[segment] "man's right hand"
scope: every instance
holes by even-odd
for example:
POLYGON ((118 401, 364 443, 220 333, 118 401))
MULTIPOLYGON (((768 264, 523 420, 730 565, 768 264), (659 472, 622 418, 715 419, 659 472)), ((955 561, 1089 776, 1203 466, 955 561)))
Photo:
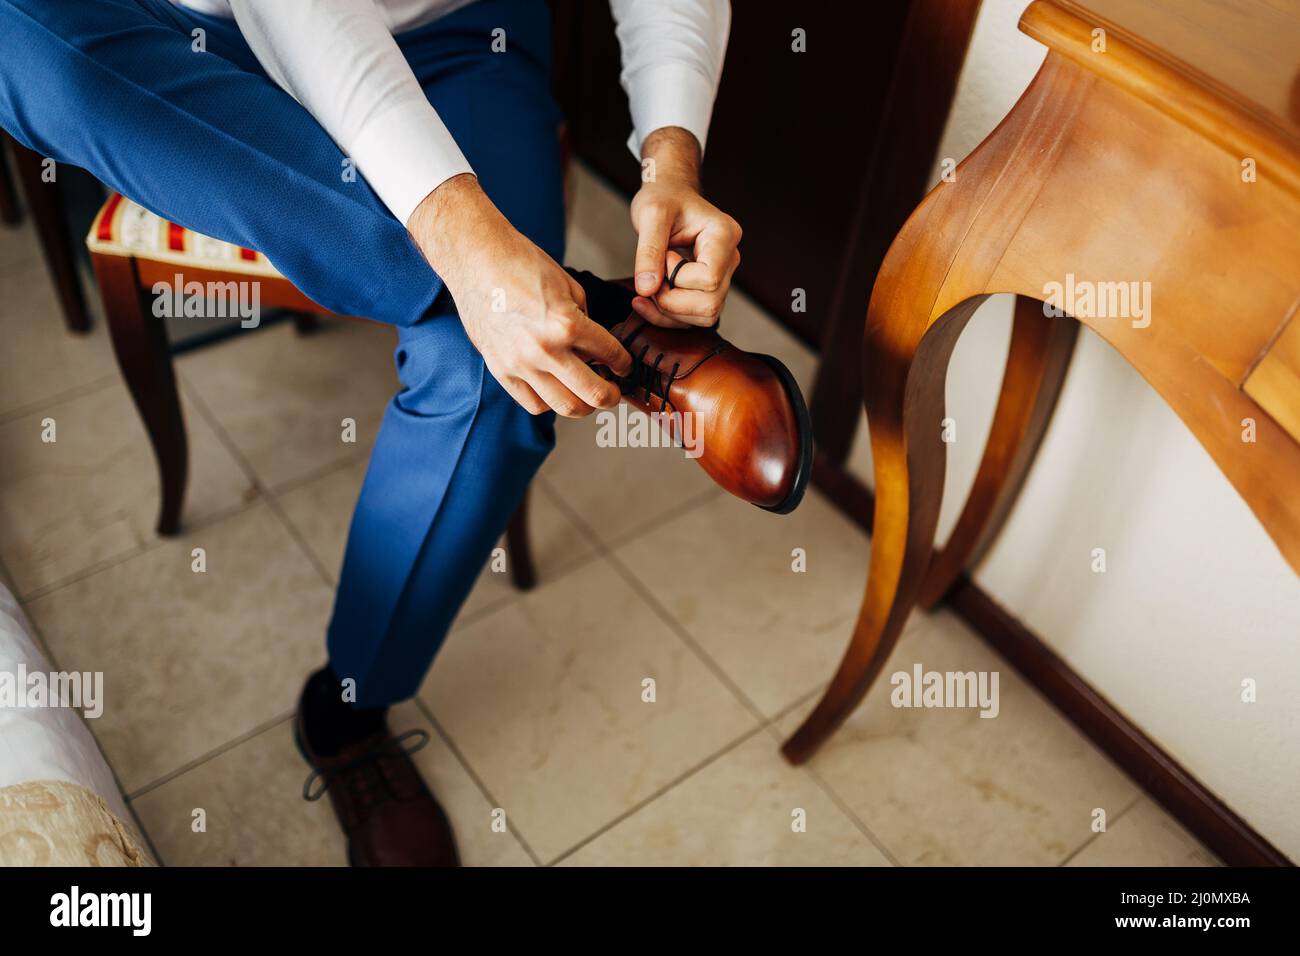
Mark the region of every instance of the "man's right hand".
POLYGON ((535 415, 550 409, 569 418, 590 415, 596 407, 613 408, 620 399, 619 388, 589 368, 586 361, 601 363, 621 377, 631 373, 631 357, 614 336, 585 315, 585 295, 580 285, 541 249, 512 227, 482 190, 475 176, 465 174, 449 179, 428 195, 412 215, 407 227, 429 262, 450 290, 466 332, 495 378, 524 409, 535 415))

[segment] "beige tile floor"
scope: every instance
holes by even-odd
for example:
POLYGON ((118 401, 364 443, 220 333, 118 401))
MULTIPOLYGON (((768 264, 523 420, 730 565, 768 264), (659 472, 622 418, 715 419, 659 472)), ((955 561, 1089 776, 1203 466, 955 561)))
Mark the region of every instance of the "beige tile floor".
MULTIPOLYGON (((807 768, 783 763, 776 748, 814 701, 846 641, 867 560, 867 539, 815 491, 794 515, 778 519, 721 495, 679 451, 596 448, 591 421, 560 423, 560 445, 534 484, 532 522, 541 586, 525 596, 486 569, 418 697, 394 711, 397 729, 423 728, 432 741, 416 758, 448 807, 469 865, 752 864, 839 865, 986 864, 1212 864, 1216 861, 949 612, 913 618, 888 669, 998 670, 1002 713, 989 721, 970 711, 896 710, 878 690, 807 768), (1106 833, 1092 831, 1096 808, 1108 815, 1106 833), (806 572, 791 570, 796 548, 806 556, 806 572)), ((0 576, 18 593, 57 666, 105 671, 109 706, 92 727, 161 860, 178 865, 343 864, 345 850, 326 803, 301 799, 305 768, 291 743, 289 717, 302 675, 319 660, 349 520, 380 414, 394 386, 391 332, 373 325, 335 324, 305 338, 280 325, 193 353, 177 361, 194 457, 183 535, 163 542, 151 533, 157 486, 146 438, 115 369, 101 321, 88 338, 67 337, 29 232, 0 236, 0 333, 8 345, 0 388, 0 576), (357 442, 340 441, 342 419, 356 420, 357 442), (56 420, 57 442, 40 442, 43 419, 56 420), (203 548, 207 572, 192 571, 195 549, 203 548)), ((593 177, 578 171, 570 255, 572 263, 609 275, 628 273, 633 246, 625 206, 593 177)), ((781 355, 807 386, 814 359, 742 296, 732 297, 724 328, 739 345, 781 355)))

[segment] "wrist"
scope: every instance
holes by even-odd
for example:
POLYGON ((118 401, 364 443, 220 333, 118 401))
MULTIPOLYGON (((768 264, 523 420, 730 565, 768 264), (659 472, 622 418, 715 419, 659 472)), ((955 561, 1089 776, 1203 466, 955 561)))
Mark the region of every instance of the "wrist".
POLYGON ((643 140, 641 151, 643 163, 647 160, 653 160, 653 182, 684 185, 698 192, 700 187, 700 173, 701 151, 700 144, 693 134, 681 127, 663 127, 653 131, 643 140))
POLYGON ((506 221, 479 184, 476 175, 465 173, 446 180, 427 195, 416 208, 407 223, 408 231, 431 266, 444 280, 450 279, 465 256, 479 240, 494 235, 506 221))

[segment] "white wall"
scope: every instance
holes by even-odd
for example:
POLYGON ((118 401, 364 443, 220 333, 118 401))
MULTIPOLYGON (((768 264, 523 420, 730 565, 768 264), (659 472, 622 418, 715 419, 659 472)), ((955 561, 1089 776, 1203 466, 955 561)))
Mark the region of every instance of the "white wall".
MULTIPOLYGON (((1300 584, 1259 524, 1187 429, 1116 352, 1084 329, 1055 417, 1025 489, 1002 535, 974 575, 980 586, 1028 626, 1192 773, 1291 858, 1300 858, 1300 584), (1258 703, 1240 701, 1243 678, 1258 682, 1258 703), (1091 553, 1106 548, 1108 572, 1092 573, 1091 553)), ((1015 27, 1027 0, 985 0, 931 181, 942 157, 964 158, 1015 103, 1040 65, 1045 50, 1015 27)), ((993 410, 1010 332, 1010 297, 988 301, 967 328, 956 350, 947 389, 949 414, 957 419, 957 442, 949 447, 948 479, 939 536, 951 529, 975 473, 993 410)), ((864 427, 855 446, 853 470, 869 477, 869 448, 864 427)))

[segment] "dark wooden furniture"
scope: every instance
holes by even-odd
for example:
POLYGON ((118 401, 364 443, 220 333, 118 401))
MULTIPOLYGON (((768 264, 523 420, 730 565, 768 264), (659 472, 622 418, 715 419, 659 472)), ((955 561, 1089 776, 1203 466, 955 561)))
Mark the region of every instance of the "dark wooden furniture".
POLYGON ((46 181, 44 159, 0 130, 0 220, 13 225, 21 220, 21 209, 3 157, 5 142, 9 145, 27 209, 33 220, 47 266, 58 296, 66 327, 69 331, 83 333, 89 330, 90 324, 80 281, 74 245, 68 231, 56 167, 54 181, 46 181))
MULTIPOLYGON (((732 29, 703 169, 705 193, 745 227, 744 262, 736 277, 738 285, 821 356, 810 402, 819 454, 813 480, 829 491, 844 483, 843 467, 859 424, 860 376, 855 356, 871 284, 888 245, 924 194, 979 7, 979 0, 879 0, 875 2, 792 4, 778 0, 732 2, 732 29), (793 50, 795 30, 803 30, 806 53, 793 50), (805 311, 794 311, 796 289, 803 291, 805 311)), ((556 94, 565 109, 576 154, 630 197, 639 185, 639 167, 625 145, 631 125, 625 95, 619 84, 619 53, 607 0, 568 0, 555 4, 556 94)))
MULTIPOLYGON (((313 317, 333 314, 312 302, 257 252, 201 236, 158 217, 115 192, 97 214, 87 238, 112 343, 121 372, 146 427, 159 469, 161 497, 157 530, 160 535, 179 534, 188 470, 187 438, 164 321, 152 313, 150 292, 157 281, 171 286, 179 274, 181 283, 258 281, 261 307, 294 311, 300 330, 310 327, 313 317)), ((535 585, 536 575, 528 543, 526 497, 512 518, 507 533, 510 573, 517 588, 528 589, 535 585)))
POLYGON ((21 210, 5 153, 4 144, 7 134, 0 134, 0 222, 9 225, 18 224, 21 220, 21 210))
POLYGON ((986 527, 1008 508, 1059 385, 1078 321, 1097 332, 1131 363, 1180 416, 1245 500, 1293 568, 1300 572, 1300 141, 1300 5, 1292 0, 1036 0, 1022 16, 1021 28, 1050 50, 1039 73, 1004 122, 914 212, 888 252, 870 298, 863 349, 864 398, 870 425, 876 493, 871 560, 863 603, 849 647, 823 699, 783 748, 793 762, 805 761, 863 698, 886 661, 913 605, 938 598, 971 560, 986 527), (970 499, 947 548, 931 560, 944 475, 944 381, 950 353, 965 323, 983 299, 998 292, 1022 296, 995 426, 970 499), (1024 305, 1074 281, 1096 284, 1094 305, 1057 318, 1024 305), (1099 309, 1100 297, 1120 301, 1103 283, 1144 283, 1145 308, 1099 309))

